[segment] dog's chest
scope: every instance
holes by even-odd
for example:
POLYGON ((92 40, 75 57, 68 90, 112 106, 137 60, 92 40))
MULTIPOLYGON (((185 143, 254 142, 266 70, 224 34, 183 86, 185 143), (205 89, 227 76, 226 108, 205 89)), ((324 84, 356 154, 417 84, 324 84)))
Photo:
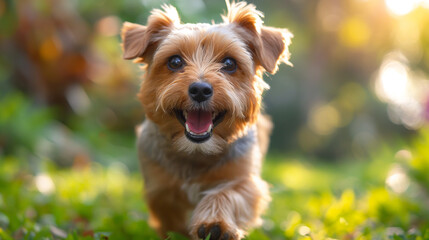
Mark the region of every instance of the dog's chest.
POLYGON ((183 183, 181 186, 182 192, 183 190, 186 194, 188 198, 188 201, 192 204, 196 204, 200 201, 202 197, 201 184, 195 183, 183 183))
MULTIPOLYGON (((247 134, 233 143, 231 145, 226 151, 226 153, 217 159, 205 157, 203 160, 199 155, 194 156, 194 159, 190 158, 182 157, 177 153, 171 153, 171 143, 167 141, 153 122, 146 119, 139 130, 137 147, 138 145, 139 155, 143 169, 145 166, 145 162, 141 160, 145 159, 152 161, 160 165, 167 171, 172 174, 177 176, 182 179, 191 179, 201 175, 221 165, 239 158, 249 153, 256 142, 255 130, 251 127, 247 134)), ((190 193, 194 197, 197 188, 195 186, 189 187, 195 184, 185 184, 184 189, 191 189, 186 191, 190 193)))

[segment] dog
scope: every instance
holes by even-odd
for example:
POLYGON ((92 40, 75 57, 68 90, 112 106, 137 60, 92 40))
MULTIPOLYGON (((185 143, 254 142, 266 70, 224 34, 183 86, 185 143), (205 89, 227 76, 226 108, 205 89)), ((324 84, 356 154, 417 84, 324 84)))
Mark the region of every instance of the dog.
POLYGON ((282 62, 290 65, 288 48, 293 35, 287 30, 263 26, 263 15, 254 5, 243 2, 227 2, 227 13, 222 16, 223 22, 218 24, 182 24, 175 8, 169 5, 152 11, 146 26, 125 22, 121 34, 124 59, 142 63, 145 71, 138 96, 143 106, 146 117, 138 131, 137 145, 145 189, 145 197, 149 211, 149 223, 163 238, 171 231, 180 233, 192 239, 206 239, 210 234, 210 239, 242 239, 250 229, 261 224, 261 216, 270 200, 268 185, 260 176, 262 161, 267 150, 272 125, 269 117, 261 113, 261 100, 263 91, 269 88, 262 78, 265 71, 274 74, 282 62))

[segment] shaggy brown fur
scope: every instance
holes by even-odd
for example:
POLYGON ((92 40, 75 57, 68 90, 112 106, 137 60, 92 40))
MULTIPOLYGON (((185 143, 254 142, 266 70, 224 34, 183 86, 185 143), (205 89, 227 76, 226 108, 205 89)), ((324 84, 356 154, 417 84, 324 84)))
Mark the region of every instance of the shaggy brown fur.
POLYGON ((256 10, 255 6, 243 2, 227 3, 228 11, 222 24, 182 24, 174 7, 165 5, 162 10, 153 10, 146 26, 124 22, 122 33, 124 57, 145 64, 146 71, 139 95, 147 117, 138 131, 138 149, 145 186, 145 196, 150 210, 150 224, 164 237, 168 231, 180 232, 194 239, 204 238, 211 233, 211 239, 242 239, 249 228, 256 226, 260 223, 260 217, 270 200, 267 184, 260 178, 261 164, 267 149, 271 124, 269 118, 261 114, 261 102, 262 92, 269 87, 262 79, 263 72, 275 73, 280 62, 290 63, 288 48, 292 34, 285 30, 262 26, 262 13, 256 10), (209 89, 203 101, 191 96, 192 83, 204 83, 209 89))

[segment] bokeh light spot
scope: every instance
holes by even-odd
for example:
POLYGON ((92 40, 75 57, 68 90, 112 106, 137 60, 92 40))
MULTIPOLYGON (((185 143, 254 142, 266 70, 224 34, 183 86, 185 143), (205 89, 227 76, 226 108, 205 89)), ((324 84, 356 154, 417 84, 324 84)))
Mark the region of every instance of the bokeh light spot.
POLYGON ((405 15, 411 12, 416 6, 417 1, 413 0, 385 0, 385 1, 387 8, 392 14, 400 16, 405 15))
POLYGON ((409 178, 408 177, 401 167, 397 166, 394 166, 389 172, 388 176, 385 181, 387 186, 390 189, 394 192, 398 194, 404 193, 408 188, 410 184, 409 178))
POLYGON ((366 44, 368 41, 370 34, 370 33, 369 29, 367 25, 362 19, 356 17, 352 17, 347 19, 346 20, 342 26, 341 26, 339 34, 340 39, 343 45, 353 48, 360 47, 366 44))
POLYGON ((403 64, 397 61, 388 61, 382 68, 380 74, 380 81, 382 90, 385 97, 392 101, 398 102, 402 102, 406 100, 407 94, 407 89, 408 77, 407 70, 403 64))
POLYGON ((425 77, 418 74, 410 69, 408 65, 408 60, 404 55, 399 52, 393 52, 388 54, 387 54, 380 68, 375 84, 375 90, 379 98, 388 104, 388 115, 392 122, 397 124, 401 124, 410 129, 418 129, 424 124, 425 112, 424 101, 429 85, 425 77))
POLYGON ((119 33, 120 25, 120 19, 116 16, 108 16, 101 18, 96 24, 96 28, 97 32, 104 36, 115 36, 119 33))
POLYGON ((332 133, 340 124, 341 120, 340 115, 337 109, 331 105, 327 104, 328 105, 324 105, 316 107, 315 109, 311 111, 310 115, 309 124, 310 128, 316 133, 320 135, 328 135, 332 133))
POLYGON ((54 183, 49 175, 45 174, 40 174, 35 177, 35 183, 37 190, 43 194, 49 194, 54 192, 55 191, 55 187, 54 183))
POLYGON ((406 162, 411 160, 413 158, 412 154, 409 150, 403 149, 401 150, 399 150, 395 155, 395 159, 406 162))
POLYGON ((311 233, 311 229, 307 226, 300 226, 298 229, 298 233, 302 236, 306 236, 310 234, 311 233))

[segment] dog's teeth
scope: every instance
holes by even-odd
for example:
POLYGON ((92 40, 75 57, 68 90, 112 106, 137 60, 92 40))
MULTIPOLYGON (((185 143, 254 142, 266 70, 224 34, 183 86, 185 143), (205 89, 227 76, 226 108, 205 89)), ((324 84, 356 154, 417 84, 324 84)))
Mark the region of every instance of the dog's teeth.
POLYGON ((202 133, 195 133, 190 130, 188 124, 185 123, 185 127, 186 131, 194 135, 196 135, 201 136, 199 135, 204 135, 211 132, 213 127, 213 126, 211 123, 207 131, 202 133))
POLYGON ((183 114, 185 118, 185 121, 187 119, 187 115, 188 115, 187 111, 183 111, 183 114))
POLYGON ((214 112, 212 114, 212 120, 214 120, 217 114, 214 112))

